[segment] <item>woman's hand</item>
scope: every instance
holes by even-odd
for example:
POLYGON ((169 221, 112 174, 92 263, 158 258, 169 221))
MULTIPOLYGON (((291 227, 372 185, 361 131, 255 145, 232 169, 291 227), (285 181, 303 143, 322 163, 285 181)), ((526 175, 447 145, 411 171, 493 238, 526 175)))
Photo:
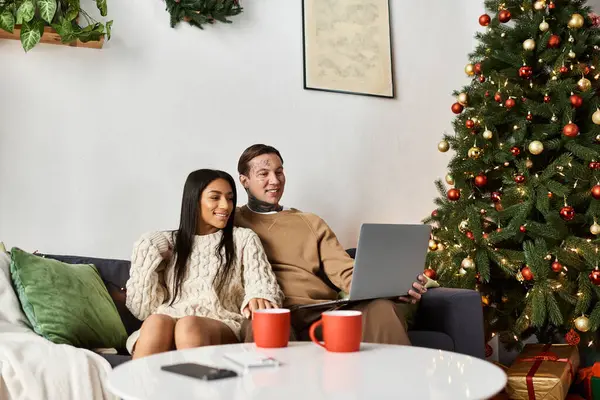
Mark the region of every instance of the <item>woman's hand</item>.
POLYGON ((277 305, 265 299, 261 298, 254 298, 249 301, 248 305, 243 309, 243 314, 247 319, 251 319, 253 312, 260 309, 272 309, 279 308, 277 305))

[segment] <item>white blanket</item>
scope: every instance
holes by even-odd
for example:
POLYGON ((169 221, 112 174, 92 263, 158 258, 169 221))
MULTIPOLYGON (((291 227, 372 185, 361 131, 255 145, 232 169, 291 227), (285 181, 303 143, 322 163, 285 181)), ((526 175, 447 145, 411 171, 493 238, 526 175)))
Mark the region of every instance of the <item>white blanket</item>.
POLYGON ((117 399, 108 392, 105 384, 107 373, 112 369, 106 360, 93 352, 66 345, 57 345, 35 334, 27 324, 27 320, 21 309, 10 283, 9 265, 10 261, 6 253, 0 252, 0 400, 90 400, 117 399))

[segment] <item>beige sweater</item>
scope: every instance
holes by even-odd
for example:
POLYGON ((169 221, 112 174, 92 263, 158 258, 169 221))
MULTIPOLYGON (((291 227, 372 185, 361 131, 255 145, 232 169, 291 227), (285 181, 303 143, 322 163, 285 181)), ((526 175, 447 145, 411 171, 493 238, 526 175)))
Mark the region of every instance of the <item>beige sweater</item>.
POLYGON ((250 229, 234 228, 234 238, 235 260, 230 281, 219 297, 211 284, 220 266, 216 251, 222 236, 221 230, 214 234, 195 237, 187 265, 187 274, 184 278, 178 299, 170 307, 167 292, 171 290, 174 279, 173 266, 175 259, 167 260, 173 241, 171 232, 156 232, 145 234, 135 243, 132 255, 130 277, 127 283, 127 292, 126 305, 136 318, 143 320, 152 314, 164 314, 177 318, 188 316, 198 316, 212 318, 223 322, 239 337, 241 324, 244 318, 242 312, 251 298, 263 298, 281 306, 283 297, 258 236, 250 229))
POLYGON ((238 209, 236 213, 236 225, 251 229, 258 234, 285 296, 285 305, 310 304, 337 299, 337 292, 327 285, 319 275, 324 273, 335 286, 349 294, 353 271, 353 260, 346 252, 329 226, 318 216, 292 209, 270 214, 255 213, 245 206, 238 209))

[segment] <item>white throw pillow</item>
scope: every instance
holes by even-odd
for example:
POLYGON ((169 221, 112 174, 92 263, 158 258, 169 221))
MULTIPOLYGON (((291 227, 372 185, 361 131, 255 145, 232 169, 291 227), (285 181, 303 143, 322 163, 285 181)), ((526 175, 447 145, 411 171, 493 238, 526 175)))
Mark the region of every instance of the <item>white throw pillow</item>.
POLYGON ((22 310, 20 303, 12 285, 10 273, 10 255, 4 251, 0 251, 0 322, 5 322, 17 325, 29 326, 28 321, 22 310))

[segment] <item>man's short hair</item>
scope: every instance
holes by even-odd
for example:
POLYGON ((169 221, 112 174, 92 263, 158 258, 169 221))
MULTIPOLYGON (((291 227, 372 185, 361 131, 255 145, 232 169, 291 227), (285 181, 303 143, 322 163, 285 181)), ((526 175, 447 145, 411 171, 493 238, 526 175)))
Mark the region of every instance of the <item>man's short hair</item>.
POLYGON ((238 174, 248 176, 249 171, 250 167, 249 164, 251 160, 259 156, 266 154, 276 154, 280 159, 283 165, 283 159, 279 151, 275 148, 271 146, 263 144, 256 144, 247 148, 242 154, 239 159, 238 164, 238 174))

